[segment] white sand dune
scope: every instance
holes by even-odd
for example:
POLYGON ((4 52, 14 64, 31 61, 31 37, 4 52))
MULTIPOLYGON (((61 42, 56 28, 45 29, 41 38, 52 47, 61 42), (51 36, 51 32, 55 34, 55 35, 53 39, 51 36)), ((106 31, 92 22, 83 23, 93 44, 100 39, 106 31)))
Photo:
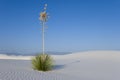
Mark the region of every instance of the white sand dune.
POLYGON ((45 72, 41 72, 35 71, 31 69, 31 64, 30 62, 31 56, 14 56, 0 55, 0 80, 120 80, 120 51, 90 51, 86 52, 81 52, 72 54, 64 55, 53 55, 53 57, 55 60, 55 64, 56 64, 53 71, 45 72))
POLYGON ((29 60, 33 57, 31 56, 19 56, 11 55, 9 56, 4 54, 0 54, 0 59, 9 59, 22 60, 29 60))

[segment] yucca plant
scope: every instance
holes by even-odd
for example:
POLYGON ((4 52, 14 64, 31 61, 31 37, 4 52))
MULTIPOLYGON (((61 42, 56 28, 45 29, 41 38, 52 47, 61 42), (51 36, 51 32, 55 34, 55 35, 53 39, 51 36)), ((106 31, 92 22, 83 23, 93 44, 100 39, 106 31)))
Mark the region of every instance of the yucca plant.
POLYGON ((50 55, 46 54, 40 54, 36 55, 36 56, 32 58, 32 67, 34 70, 43 71, 47 71, 52 70, 53 66, 53 59, 50 55))
POLYGON ((36 55, 37 56, 33 57, 32 62, 32 66, 34 70, 44 71, 48 71, 52 69, 53 65, 53 60, 51 56, 47 54, 45 54, 44 41, 44 35, 45 31, 44 30, 46 21, 47 23, 48 16, 46 11, 47 5, 48 4, 45 4, 44 9, 40 14, 40 17, 39 18, 42 24, 42 54, 36 55))

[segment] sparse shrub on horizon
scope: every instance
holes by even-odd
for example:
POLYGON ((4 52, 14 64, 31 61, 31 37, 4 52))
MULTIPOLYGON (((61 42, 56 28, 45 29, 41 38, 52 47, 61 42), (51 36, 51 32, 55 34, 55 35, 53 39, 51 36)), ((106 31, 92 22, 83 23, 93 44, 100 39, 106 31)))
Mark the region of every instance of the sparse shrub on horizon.
POLYGON ((52 70, 53 66, 53 59, 50 55, 46 54, 40 54, 36 55, 36 56, 32 58, 32 67, 34 70, 43 71, 47 71, 52 70))

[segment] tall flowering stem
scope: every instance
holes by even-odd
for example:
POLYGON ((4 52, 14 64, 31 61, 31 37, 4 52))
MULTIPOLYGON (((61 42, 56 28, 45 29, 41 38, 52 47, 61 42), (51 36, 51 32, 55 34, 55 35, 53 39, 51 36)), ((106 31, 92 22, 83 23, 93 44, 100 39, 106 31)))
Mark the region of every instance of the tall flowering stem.
POLYGON ((42 53, 45 54, 45 46, 44 41, 45 43, 44 39, 45 29, 45 23, 47 22, 48 16, 46 11, 47 7, 47 5, 46 3, 43 10, 40 14, 40 17, 39 18, 42 24, 42 53))

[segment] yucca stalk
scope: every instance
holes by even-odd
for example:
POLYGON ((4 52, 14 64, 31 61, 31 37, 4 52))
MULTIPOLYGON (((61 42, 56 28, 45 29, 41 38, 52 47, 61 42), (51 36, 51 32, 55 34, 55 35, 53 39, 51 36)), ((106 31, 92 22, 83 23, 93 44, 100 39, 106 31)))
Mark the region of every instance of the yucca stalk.
POLYGON ((44 38, 44 32, 45 34, 44 28, 45 30, 45 24, 48 18, 47 11, 46 13, 47 5, 48 4, 45 4, 44 9, 40 14, 40 18, 39 18, 42 24, 42 52, 44 55, 45 51, 44 38))

